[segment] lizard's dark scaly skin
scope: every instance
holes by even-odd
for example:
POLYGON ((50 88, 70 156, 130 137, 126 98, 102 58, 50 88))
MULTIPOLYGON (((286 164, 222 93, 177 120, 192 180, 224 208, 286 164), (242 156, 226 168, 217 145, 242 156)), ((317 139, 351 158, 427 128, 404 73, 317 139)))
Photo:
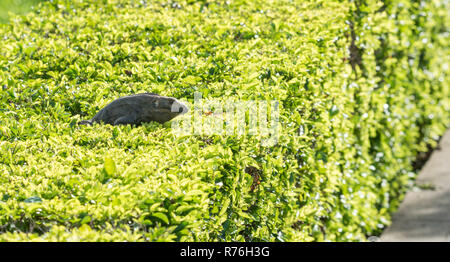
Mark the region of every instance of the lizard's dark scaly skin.
POLYGON ((92 125, 94 122, 115 125, 124 125, 128 124, 133 125, 140 125, 143 123, 154 121, 161 123, 166 122, 181 114, 188 112, 188 109, 186 105, 174 98, 162 96, 151 93, 142 93, 133 95, 122 97, 115 100, 102 109, 90 120, 85 120, 78 123, 84 125, 88 124, 92 125))

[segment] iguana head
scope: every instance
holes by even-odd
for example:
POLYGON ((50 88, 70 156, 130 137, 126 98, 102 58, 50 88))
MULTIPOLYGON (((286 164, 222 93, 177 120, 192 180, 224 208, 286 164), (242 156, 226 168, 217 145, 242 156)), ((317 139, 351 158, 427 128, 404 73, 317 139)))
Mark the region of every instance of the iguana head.
POLYGON ((174 118, 179 115, 186 113, 189 111, 188 107, 183 103, 175 98, 171 97, 160 96, 155 94, 147 94, 152 98, 148 99, 150 104, 146 111, 148 116, 152 118, 151 120, 156 121, 162 123, 166 122, 174 118))

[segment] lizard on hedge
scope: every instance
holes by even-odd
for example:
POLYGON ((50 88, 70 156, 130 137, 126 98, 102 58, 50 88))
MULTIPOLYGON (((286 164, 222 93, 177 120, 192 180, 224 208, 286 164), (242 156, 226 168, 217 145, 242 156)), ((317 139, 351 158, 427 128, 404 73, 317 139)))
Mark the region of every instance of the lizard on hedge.
POLYGON ((92 119, 79 122, 82 125, 92 125, 94 122, 115 125, 124 125, 128 124, 137 126, 143 123, 153 121, 163 123, 168 121, 181 114, 188 112, 187 106, 173 97, 160 96, 160 95, 152 93, 141 93, 118 98, 99 111, 92 119))

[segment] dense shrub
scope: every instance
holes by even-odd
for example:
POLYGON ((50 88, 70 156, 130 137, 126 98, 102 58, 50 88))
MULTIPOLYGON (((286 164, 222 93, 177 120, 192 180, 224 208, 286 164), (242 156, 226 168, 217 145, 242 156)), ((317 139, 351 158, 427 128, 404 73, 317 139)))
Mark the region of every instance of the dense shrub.
POLYGON ((142 1, 108 0, 72 1, 55 0, 42 4, 28 15, 15 17, 0 29, 0 240, 167 241, 357 241, 378 233, 387 225, 404 192, 415 176, 411 164, 417 153, 434 144, 449 123, 449 37, 445 24, 450 7, 447 1, 390 0, 342 1, 335 0, 271 1, 142 1), (279 100, 280 135, 276 146, 262 146, 258 137, 250 135, 175 135, 170 124, 149 123, 139 127, 99 125, 79 127, 75 122, 92 117, 98 110, 117 97, 138 92, 154 92, 193 102, 195 92, 200 92, 203 97, 227 102, 238 100, 279 100))
POLYGON ((4 23, 8 21, 9 17, 9 13, 18 14, 24 14, 28 12, 29 12, 33 5, 37 5, 40 2, 46 0, 3 0, 1 1, 0 2, 0 23, 4 23))

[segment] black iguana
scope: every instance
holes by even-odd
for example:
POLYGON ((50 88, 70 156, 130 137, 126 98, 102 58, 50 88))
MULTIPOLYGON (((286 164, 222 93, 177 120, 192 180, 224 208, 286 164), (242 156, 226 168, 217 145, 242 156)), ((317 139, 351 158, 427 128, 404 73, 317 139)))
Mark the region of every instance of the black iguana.
POLYGON ((133 125, 139 125, 146 122, 155 121, 161 123, 166 122, 181 114, 188 112, 188 109, 186 105, 174 98, 162 96, 152 93, 142 93, 118 98, 99 111, 92 119, 79 122, 79 124, 85 125, 90 124, 91 126, 94 122, 115 125, 124 125, 128 124, 133 125))

